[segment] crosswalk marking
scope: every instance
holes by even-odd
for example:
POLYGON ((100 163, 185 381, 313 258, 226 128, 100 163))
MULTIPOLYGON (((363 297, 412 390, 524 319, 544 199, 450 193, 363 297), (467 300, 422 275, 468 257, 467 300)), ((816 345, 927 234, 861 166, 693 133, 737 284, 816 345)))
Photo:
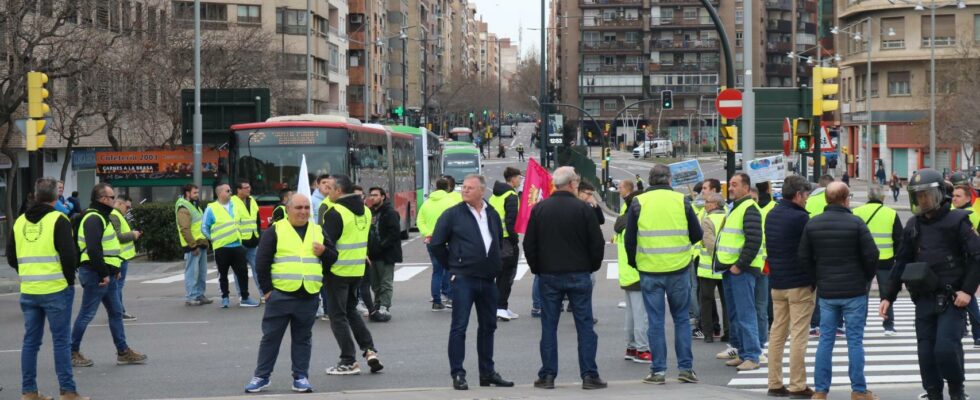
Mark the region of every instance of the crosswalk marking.
MULTIPOLYGON (((236 281, 234 273, 230 272, 229 271, 228 278, 229 283, 234 283, 238 281, 236 281)), ((220 278, 216 278, 208 280, 207 279, 206 283, 214 284, 218 284, 220 278)), ((248 277, 251 278, 253 277, 251 270, 248 270, 247 273, 248 277)))
MULTIPOLYGON (((921 382, 919 370, 914 324, 914 305, 909 299, 903 298, 898 300, 893 306, 895 310, 895 327, 898 332, 895 336, 884 336, 881 318, 878 314, 878 299, 870 299, 863 344, 865 354, 865 377, 869 384, 904 383, 916 384, 921 382)), ((847 342, 845 337, 836 337, 832 358, 833 385, 849 385, 848 368, 847 342)), ((759 370, 738 372, 729 382, 727 386, 747 389, 768 387, 768 366, 764 363, 759 370)), ((966 379, 970 381, 980 381, 980 349, 973 348, 972 338, 963 338, 966 379)), ((808 337, 805 360, 809 384, 813 385, 813 374, 815 366, 815 356, 819 341, 817 337, 808 337)), ((789 340, 784 349, 783 367, 784 383, 789 384, 789 340)))
POLYGON ((520 280, 526 275, 529 270, 529 265, 525 262, 518 264, 516 273, 515 277, 515 281, 519 281, 520 280))
POLYGON ((619 276, 618 271, 618 262, 609 262, 606 267, 606 279, 611 280, 618 280, 619 276))
MULTIPOLYGON (((162 278, 151 280, 141 282, 141 283, 156 284, 164 284, 178 282, 184 280, 185 276, 183 273, 174 275, 162 278)), ((206 274, 210 274, 216 272, 216 269, 209 269, 206 274)))
POLYGON ((394 276, 394 282, 400 282, 407 281, 416 275, 427 269, 429 267, 417 266, 405 266, 407 267, 402 267, 395 271, 394 276))

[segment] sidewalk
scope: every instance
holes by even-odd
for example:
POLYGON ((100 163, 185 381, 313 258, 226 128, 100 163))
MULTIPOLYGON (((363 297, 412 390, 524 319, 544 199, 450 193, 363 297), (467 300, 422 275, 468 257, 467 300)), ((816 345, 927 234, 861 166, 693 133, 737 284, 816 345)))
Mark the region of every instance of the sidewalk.
MULTIPOLYGON (((148 261, 145 256, 140 256, 130 262, 130 271, 138 271, 139 274, 158 274, 163 275, 183 270, 185 263, 181 260, 162 262, 152 261, 148 261)), ((19 290, 19 279, 16 271, 8 265, 5 255, 0 258, 0 294, 16 292, 19 290)))
POLYGON ((370 400, 382 397, 403 400, 444 400, 467 399, 540 399, 582 400, 600 398, 615 398, 619 400, 645 400, 654 397, 660 400, 689 400, 699 398, 718 400, 741 400, 765 398, 765 394, 760 394, 723 387, 703 385, 681 384, 674 381, 662 386, 644 384, 638 381, 627 381, 609 382, 609 388, 595 391, 585 391, 578 385, 569 384, 557 386, 555 390, 536 389, 529 385, 519 385, 513 388, 484 388, 479 386, 475 376, 468 391, 457 391, 452 389, 447 378, 447 388, 426 388, 330 392, 299 395, 280 391, 288 389, 288 381, 284 378, 275 381, 276 394, 239 395, 223 397, 201 398, 196 400, 228 400, 277 398, 328 399, 370 400))

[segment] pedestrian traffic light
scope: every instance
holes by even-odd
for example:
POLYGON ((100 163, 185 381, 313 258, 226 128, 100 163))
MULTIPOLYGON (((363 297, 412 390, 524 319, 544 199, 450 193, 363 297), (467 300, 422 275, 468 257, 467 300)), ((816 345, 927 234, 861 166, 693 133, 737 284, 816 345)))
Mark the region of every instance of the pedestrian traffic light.
POLYGON ((826 96, 837 96, 839 88, 839 84, 824 82, 827 80, 832 80, 837 78, 839 74, 839 69, 830 67, 814 67, 812 77, 812 107, 814 116, 820 116, 826 112, 837 110, 839 106, 838 100, 834 99, 827 99, 826 96))
POLYGON ((662 90, 661 93, 661 99, 662 109, 667 110, 672 109, 672 90, 662 90))
POLYGON ((735 152, 737 147, 737 126, 721 126, 721 144, 724 149, 729 152, 735 152))
POLYGON ((485 117, 489 114, 488 113, 487 109, 484 109, 483 112, 484 117, 485 117))
POLYGON ((606 161, 610 161, 611 159, 611 148, 608 147, 604 149, 604 158, 606 161))
POLYGON ((402 117, 404 113, 404 109, 403 106, 399 106, 394 109, 394 114, 398 116, 400 118, 402 117))
POLYGON ((797 118, 793 120, 794 146, 795 150, 800 153, 809 151, 810 143, 812 136, 811 131, 810 133, 811 120, 806 118, 797 118))
POLYGON ((28 95, 28 112, 29 118, 36 119, 44 118, 50 111, 49 105, 45 103, 46 99, 49 95, 49 93, 45 86, 48 81, 48 76, 41 72, 32 71, 27 73, 28 83, 27 93, 28 95))

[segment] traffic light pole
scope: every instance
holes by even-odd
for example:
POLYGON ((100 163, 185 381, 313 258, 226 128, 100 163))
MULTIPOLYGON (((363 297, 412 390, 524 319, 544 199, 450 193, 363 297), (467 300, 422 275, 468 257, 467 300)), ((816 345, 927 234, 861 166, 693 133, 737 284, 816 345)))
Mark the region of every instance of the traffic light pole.
MULTIPOLYGON (((578 110, 591 120, 596 127, 597 130, 602 128, 601 127, 593 116, 588 112, 582 108, 574 105, 561 103, 541 103, 541 107, 569 107, 578 110)), ((603 162, 602 182, 601 183, 603 194, 605 190, 605 183, 609 176, 608 167, 608 162, 603 162)), ((608 136, 604 135, 603 134, 600 140, 601 146, 601 153, 604 158, 606 155, 606 150, 608 147, 608 136)), ((542 136, 546 136, 546 132, 542 131, 542 136)), ((557 164, 557 151, 556 153, 556 166, 557 164)), ((544 141, 547 139, 541 139, 544 141)))
MULTIPOLYGON (((728 37, 723 24, 716 10, 709 0, 700 0, 703 6, 709 14, 718 33, 720 42, 722 47, 725 65, 725 83, 726 87, 734 88, 736 84, 734 63, 728 37)), ((726 152, 726 179, 730 180, 735 173, 735 156, 734 149, 726 152)), ((734 124, 732 120, 728 119, 726 124, 730 126, 734 124)), ((719 135, 721 134, 719 129, 719 135)))

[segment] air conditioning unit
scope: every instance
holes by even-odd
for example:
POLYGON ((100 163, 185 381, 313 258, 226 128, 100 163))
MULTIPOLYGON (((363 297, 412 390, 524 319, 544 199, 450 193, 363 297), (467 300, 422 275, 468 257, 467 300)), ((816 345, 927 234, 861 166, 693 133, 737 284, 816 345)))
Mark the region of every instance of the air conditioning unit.
POLYGON ((354 14, 349 17, 350 18, 350 22, 354 24, 360 24, 364 22, 364 15, 362 14, 354 14))

